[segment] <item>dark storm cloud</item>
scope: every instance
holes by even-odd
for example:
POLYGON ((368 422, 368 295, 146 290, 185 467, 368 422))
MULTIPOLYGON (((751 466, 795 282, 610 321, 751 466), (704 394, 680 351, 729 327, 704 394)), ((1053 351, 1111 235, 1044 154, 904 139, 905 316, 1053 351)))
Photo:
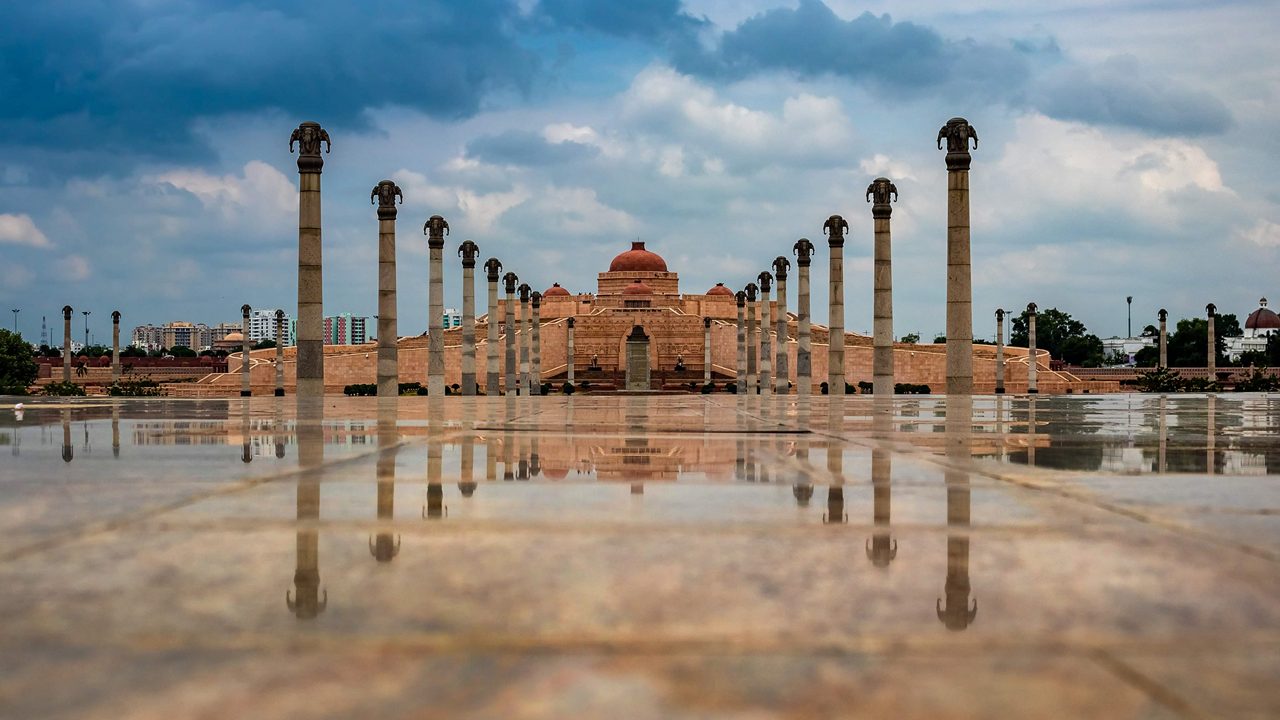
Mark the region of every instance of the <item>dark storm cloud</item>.
POLYGON ((598 154, 597 148, 572 142, 549 143, 540 135, 527 131, 511 130, 499 134, 478 137, 467 144, 466 155, 490 163, 529 166, 545 166, 582 160, 598 154))
POLYGON ((537 17, 563 29, 598 32, 613 36, 649 39, 659 39, 689 36, 708 25, 707 21, 695 18, 682 11, 682 0, 623 0, 602 2, 598 0, 541 0, 537 9, 537 17))
POLYGON ((5 4, 0 20, 0 142, 67 153, 89 150, 102 153, 127 148, 128 152, 170 159, 202 152, 190 134, 193 118, 274 110, 299 119, 316 119, 329 126, 356 125, 365 108, 388 105, 410 106, 437 118, 465 117, 476 112, 487 93, 505 90, 528 91, 538 67, 538 58, 521 48, 506 28, 515 8, 508 0, 353 3, 342 0, 298 0, 265 6, 252 3, 156 3, 57 1, 5 4))

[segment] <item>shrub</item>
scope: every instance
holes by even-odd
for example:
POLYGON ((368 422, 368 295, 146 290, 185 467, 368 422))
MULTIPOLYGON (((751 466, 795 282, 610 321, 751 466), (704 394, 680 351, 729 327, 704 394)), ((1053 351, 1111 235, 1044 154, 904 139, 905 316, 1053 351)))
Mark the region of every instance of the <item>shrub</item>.
POLYGON ((868 394, 873 392, 873 383, 866 381, 860 381, 856 384, 859 390, 862 394, 868 394))
POLYGON ((706 382, 701 389, 701 394, 710 394, 714 392, 715 388, 714 383, 710 382, 706 382))
POLYGON ((1235 389, 1239 392, 1270 392, 1280 390, 1280 378, 1272 377, 1266 373, 1266 367, 1259 368, 1255 367, 1250 375, 1236 384, 1235 389))
POLYGON ((561 392, 566 395, 572 395, 575 391, 575 386, 570 382, 566 382, 562 385, 561 392))
POLYGON ((545 396, 549 394, 552 389, 552 384, 548 382, 545 382, 539 387, 540 395, 545 396))
POLYGON ((733 394, 737 394, 738 391, 736 381, 725 382, 724 388, 726 392, 733 394))
POLYGON ((48 396, 85 396, 86 392, 83 386, 77 385, 72 382, 56 382, 44 386, 43 393, 48 396))
POLYGON ((376 384, 368 383, 362 383, 360 384, 353 384, 345 386, 343 390, 344 394, 350 396, 373 396, 377 394, 377 388, 376 384))
POLYGON ((398 395, 419 395, 422 387, 420 382, 410 382, 406 383, 398 383, 398 395))
POLYGON ((32 356, 31 348, 21 335, 7 330, 0 329, 0 394, 21 395, 26 394, 28 386, 35 382, 38 372, 38 366, 32 356))
POLYGON ((897 394, 922 394, 926 395, 931 393, 930 385, 924 384, 900 383, 896 383, 893 391, 897 394))
POLYGON ((109 395, 119 397, 155 397, 163 395, 158 382, 148 378, 136 380, 118 380, 107 388, 109 395))
POLYGON ((829 394, 829 383, 825 381, 820 384, 820 390, 821 394, 825 395, 829 394))

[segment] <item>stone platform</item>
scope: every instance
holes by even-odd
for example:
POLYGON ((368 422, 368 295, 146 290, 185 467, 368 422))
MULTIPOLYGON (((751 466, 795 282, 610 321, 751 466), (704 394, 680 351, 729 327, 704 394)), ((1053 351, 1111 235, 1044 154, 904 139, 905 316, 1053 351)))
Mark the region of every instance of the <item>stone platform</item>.
POLYGON ((573 396, 490 398, 329 398, 300 412, 294 398, 29 401, 20 419, 0 400, 0 715, 4 718, 1091 718, 1269 718, 1280 711, 1280 395, 901 397, 573 396))

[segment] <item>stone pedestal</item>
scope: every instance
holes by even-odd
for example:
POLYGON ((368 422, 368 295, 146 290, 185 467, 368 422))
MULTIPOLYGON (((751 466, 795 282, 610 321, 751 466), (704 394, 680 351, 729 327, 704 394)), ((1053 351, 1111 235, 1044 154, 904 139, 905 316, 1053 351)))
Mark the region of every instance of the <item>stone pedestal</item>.
POLYGON ((467 240, 460 245, 458 252, 462 260, 463 275, 462 342, 461 375, 461 394, 465 396, 473 396, 477 394, 476 351, 476 334, 474 270, 479 249, 474 241, 467 240))
POLYGON ((797 314, 798 318, 797 383, 797 395, 808 396, 812 391, 810 269, 814 247, 808 239, 802 237, 793 245, 793 250, 797 257, 798 277, 798 291, 797 314))
POLYGON ((402 190, 391 180, 382 180, 371 191, 371 202, 378 203, 377 214, 379 224, 378 247, 378 303, 376 379, 378 396, 394 398, 399 396, 398 353, 398 323, 396 237, 397 199, 403 202, 402 190))
POLYGON ((1167 342, 1167 311, 1163 308, 1158 311, 1159 327, 1159 367, 1168 368, 1167 342))
POLYGON ((442 256, 445 236, 449 231, 449 225, 442 216, 432 215, 424 225, 424 234, 428 236, 429 260, 428 333, 427 369, 429 397, 439 398, 445 395, 443 317, 443 260, 442 256))
POLYGON ((877 395, 892 395, 894 391, 894 345, 893 320, 891 242, 891 201, 896 201, 898 196, 896 186, 886 178, 881 177, 875 179, 867 188, 866 199, 873 202, 872 208, 874 240, 873 251, 874 264, 873 273, 873 393, 877 395))
POLYGON ((296 380, 298 397, 316 398, 324 395, 324 381, 321 214, 321 174, 323 167, 321 145, 327 153, 331 148, 329 134, 316 122, 303 122, 290 137, 290 152, 298 142, 299 202, 298 292, 296 344, 296 380))
POLYGON ((789 394, 790 367, 789 369, 788 345, 787 274, 790 264, 789 260, 782 256, 777 256, 772 265, 777 286, 775 322, 776 326, 775 354, 775 391, 779 394, 789 394))
POLYGON ((996 356, 995 379, 995 394, 1003 394, 1005 391, 1005 364, 1004 341, 1004 321, 1005 311, 1002 309, 997 309, 995 313, 997 322, 996 335, 996 356))
POLYGON ((251 363, 250 352, 251 348, 249 318, 251 308, 247 303, 241 307, 242 314, 241 385, 241 397, 248 397, 252 395, 251 386, 251 363))
POLYGON ((637 325, 632 330, 626 339, 626 391, 646 391, 650 389, 650 369, 649 338, 641 327, 637 325))
POLYGON ((486 394, 493 396, 499 396, 501 389, 501 373, 499 360, 498 329, 500 322, 498 315, 498 288, 499 274, 502 268, 501 262, 496 258, 489 258, 485 264, 486 276, 488 287, 487 333, 486 356, 486 394))
POLYGON ((120 355, 120 345, 119 341, 120 333, 120 322, 121 314, 118 310, 111 313, 112 321, 112 367, 111 378, 113 383, 118 382, 121 376, 120 355))
POLYGON ((969 198, 970 139, 976 149, 978 141, 977 133, 963 117, 950 119, 940 130, 937 139, 940 150, 944 139, 947 143, 948 195, 946 355, 947 391, 949 395, 971 395, 973 388, 972 357, 972 321, 969 198))
POLYGON ((1035 303, 1031 303, 1027 306, 1028 340, 1028 394, 1038 394, 1037 383, 1036 338, 1036 316, 1037 308, 1035 303))
POLYGON ((828 383, 830 395, 844 394, 846 381, 844 373, 845 335, 844 331, 843 250, 845 233, 850 229, 848 223, 840 215, 831 215, 824 225, 824 233, 827 233, 830 252, 829 299, 829 316, 828 383))

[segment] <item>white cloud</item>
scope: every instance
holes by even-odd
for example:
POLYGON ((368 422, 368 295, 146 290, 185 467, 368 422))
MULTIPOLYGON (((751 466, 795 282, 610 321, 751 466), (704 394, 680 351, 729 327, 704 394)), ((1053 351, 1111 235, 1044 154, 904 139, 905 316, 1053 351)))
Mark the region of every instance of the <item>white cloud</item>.
POLYGON ((905 162, 893 159, 886 155, 878 153, 871 157, 862 159, 859 163, 859 167, 868 177, 886 177, 895 182, 906 180, 918 180, 917 176, 911 166, 905 162))
POLYGON ((454 210, 461 214, 459 228, 466 227, 468 233, 485 233, 508 211, 526 202, 531 196, 531 192, 519 184, 507 191, 482 193, 461 185, 437 185, 429 182, 425 175, 405 169, 400 169, 392 175, 401 188, 408 204, 444 214, 454 210))
POLYGON ((1253 226, 1237 231, 1237 237, 1260 247, 1269 248, 1280 248, 1280 224, 1264 219, 1260 219, 1253 226))
POLYGON ((202 170, 181 169, 143 178, 143 183, 167 185, 194 195, 205 208, 218 212, 228 221, 246 221, 252 224, 285 227, 292 223, 297 211, 298 195, 294 183, 277 169, 261 161, 255 160, 245 164, 241 175, 213 175, 202 170))
POLYGON ((608 235, 619 236, 635 231, 639 224, 630 214, 601 203, 593 189, 566 187, 551 187, 537 194, 530 202, 531 209, 544 219, 544 228, 568 235, 584 235, 593 236, 608 235))
POLYGON ((73 254, 65 256, 55 264, 55 269, 62 279, 70 281, 82 281, 88 279, 91 274, 91 268, 88 260, 84 256, 73 254))
POLYGON ((25 214, 0 214, 0 244, 12 244, 40 248, 51 248, 52 244, 44 233, 39 229, 31 218, 25 214))

